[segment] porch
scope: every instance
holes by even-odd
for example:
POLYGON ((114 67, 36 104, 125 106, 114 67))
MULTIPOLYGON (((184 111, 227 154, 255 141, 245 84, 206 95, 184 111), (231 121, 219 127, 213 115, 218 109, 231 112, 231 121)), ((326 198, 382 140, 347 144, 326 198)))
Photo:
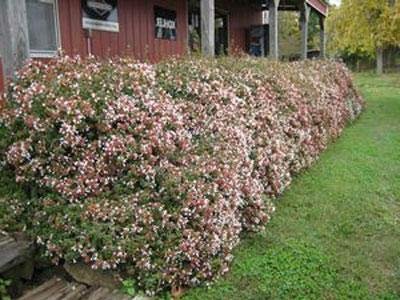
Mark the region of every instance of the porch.
MULTIPOLYGON (((279 24, 278 17, 279 11, 299 11, 299 22, 301 30, 301 47, 300 51, 302 60, 307 58, 308 48, 308 33, 310 14, 313 10, 318 15, 320 31, 320 56, 325 58, 325 46, 326 42, 325 31, 325 20, 328 10, 328 5, 322 0, 252 0, 248 1, 242 0, 231 1, 217 0, 193 0, 189 2, 189 8, 199 6, 201 18, 201 28, 200 32, 202 53, 209 56, 222 53, 219 48, 220 44, 220 34, 218 30, 221 17, 221 7, 226 7, 227 1, 229 6, 239 5, 246 5, 246 10, 258 10, 260 19, 251 25, 258 25, 258 33, 254 34, 257 43, 257 39, 261 39, 258 42, 264 49, 260 49, 261 56, 268 56, 273 59, 278 59, 279 55, 278 38, 279 40, 278 31, 279 24)), ((226 22, 230 21, 227 16, 226 22)), ((247 12, 242 11, 243 15, 247 12)), ((253 33, 249 31, 250 36, 253 33)))

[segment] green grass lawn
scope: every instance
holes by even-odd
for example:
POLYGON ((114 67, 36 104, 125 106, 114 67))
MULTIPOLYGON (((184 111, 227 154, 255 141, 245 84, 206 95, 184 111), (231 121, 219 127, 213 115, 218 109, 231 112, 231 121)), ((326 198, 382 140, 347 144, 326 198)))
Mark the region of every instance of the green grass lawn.
POLYGON ((356 81, 368 103, 367 109, 361 118, 347 128, 341 138, 327 150, 313 167, 299 176, 281 198, 276 201, 277 210, 264 233, 246 235, 235 253, 235 258, 231 271, 209 288, 203 287, 188 291, 183 299, 363 299, 400 299, 400 75, 389 75, 379 78, 373 75, 363 74, 356 76, 356 81))

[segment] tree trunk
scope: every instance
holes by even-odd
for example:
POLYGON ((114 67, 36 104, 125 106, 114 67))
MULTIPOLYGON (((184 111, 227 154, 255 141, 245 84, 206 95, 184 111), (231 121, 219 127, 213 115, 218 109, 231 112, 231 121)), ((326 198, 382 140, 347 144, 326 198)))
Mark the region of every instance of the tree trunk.
POLYGON ((382 47, 378 47, 377 50, 377 56, 376 60, 377 64, 377 70, 376 70, 378 75, 384 74, 383 73, 383 52, 384 52, 382 47))

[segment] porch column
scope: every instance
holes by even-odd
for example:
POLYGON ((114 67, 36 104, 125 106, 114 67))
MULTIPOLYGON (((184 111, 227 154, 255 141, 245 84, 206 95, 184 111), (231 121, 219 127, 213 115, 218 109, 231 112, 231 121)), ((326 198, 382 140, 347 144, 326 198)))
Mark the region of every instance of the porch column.
POLYGON ((310 13, 311 9, 304 0, 304 3, 301 4, 300 9, 300 17, 301 37, 301 58, 303 59, 307 59, 308 47, 308 26, 310 13))
POLYGON ((278 9, 280 0, 269 0, 268 11, 269 9, 269 47, 270 51, 269 56, 270 58, 275 60, 279 59, 278 35, 278 9))
POLYGON ((201 35, 202 53, 207 56, 215 56, 215 5, 214 0, 200 0, 201 4, 201 35))
MULTIPOLYGON (((4 92, 5 86, 3 69, 2 58, 0 55, 0 93, 1 94, 4 92)), ((1 95, 0 96, 0 101, 2 97, 1 96, 1 95)))
POLYGON ((320 15, 319 19, 320 27, 320 58, 323 59, 326 57, 326 42, 325 23, 325 16, 320 15))
POLYGON ((20 68, 29 56, 28 25, 27 27, 26 7, 25 0, 0 0, 0 55, 3 59, 4 74, 8 77, 12 76, 14 72, 20 68))

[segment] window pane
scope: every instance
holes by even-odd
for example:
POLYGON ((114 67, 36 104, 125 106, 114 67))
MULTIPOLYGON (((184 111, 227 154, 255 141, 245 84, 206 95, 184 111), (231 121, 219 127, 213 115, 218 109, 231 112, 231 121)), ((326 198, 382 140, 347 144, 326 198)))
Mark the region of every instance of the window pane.
POLYGON ((54 1, 50 0, 26 0, 29 37, 30 51, 57 51, 57 46, 56 23, 54 12, 54 1))

